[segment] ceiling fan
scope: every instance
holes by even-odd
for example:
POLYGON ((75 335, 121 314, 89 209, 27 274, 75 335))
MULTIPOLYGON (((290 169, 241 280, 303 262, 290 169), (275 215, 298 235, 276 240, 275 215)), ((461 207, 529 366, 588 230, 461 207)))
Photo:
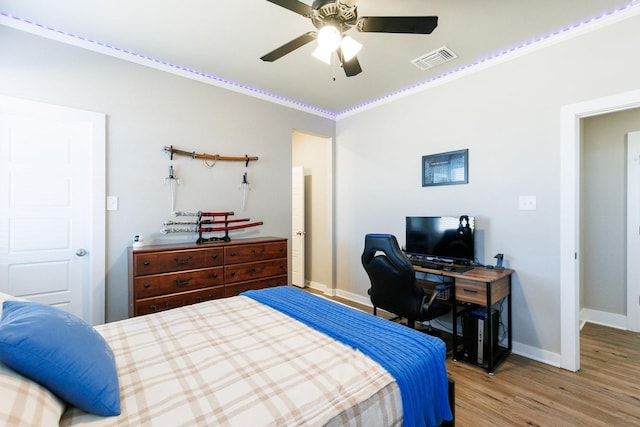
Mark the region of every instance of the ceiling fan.
POLYGON ((355 76, 360 73, 362 69, 356 55, 362 45, 344 33, 353 27, 360 32, 396 33, 415 34, 430 34, 438 25, 438 16, 407 16, 369 17, 357 17, 357 0, 314 0, 311 6, 296 0, 266 0, 310 19, 318 31, 310 31, 290 41, 261 57, 263 61, 272 62, 318 38, 318 46, 312 55, 325 62, 330 63, 335 51, 347 77, 355 76))

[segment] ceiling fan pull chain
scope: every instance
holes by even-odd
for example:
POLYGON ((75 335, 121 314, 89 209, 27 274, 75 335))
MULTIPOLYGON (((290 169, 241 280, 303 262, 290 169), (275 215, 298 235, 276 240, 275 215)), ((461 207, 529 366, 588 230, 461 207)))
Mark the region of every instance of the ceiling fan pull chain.
POLYGON ((332 67, 332 72, 333 76, 332 77, 333 81, 336 81, 336 63, 337 63, 336 59, 337 53, 335 52, 333 52, 331 57, 332 67))

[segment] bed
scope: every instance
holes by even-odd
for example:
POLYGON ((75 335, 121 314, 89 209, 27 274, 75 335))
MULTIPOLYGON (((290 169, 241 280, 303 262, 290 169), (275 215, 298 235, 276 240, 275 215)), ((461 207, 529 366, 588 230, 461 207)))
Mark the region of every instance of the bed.
MULTIPOLYGON (((105 375, 97 361, 106 353, 112 352, 111 364, 115 369, 110 398, 117 399, 117 415, 102 416, 69 404, 49 387, 43 387, 20 369, 11 369, 11 358, 1 358, 0 369, 0 424, 46 426, 341 426, 345 425, 384 426, 416 425, 433 426, 452 419, 445 362, 445 345, 441 340, 292 287, 276 287, 111 323, 88 329, 106 346, 91 356, 91 348, 100 344, 69 344, 66 337, 51 340, 51 331, 45 331, 44 346, 53 341, 62 341, 62 351, 77 347, 64 357, 65 361, 90 353, 88 365, 65 373, 60 380, 67 381, 61 392, 93 380, 93 388, 106 388, 105 375), (93 379, 68 379, 76 371, 86 371, 93 379)), ((5 337, 12 334, 5 324, 11 321, 13 302, 5 303, 0 324, 0 353, 9 351, 5 337)), ((82 389, 80 399, 85 398, 94 391, 82 389)), ((105 391, 99 390, 101 400, 110 400, 105 391)), ((24 333, 24 326, 19 325, 18 333, 24 333)), ((47 322, 47 329, 53 328, 53 322, 47 322)), ((13 298, 0 294, 4 300, 13 298)), ((72 336, 84 335, 84 330, 72 336)), ((39 353, 37 363, 44 358, 39 353)))

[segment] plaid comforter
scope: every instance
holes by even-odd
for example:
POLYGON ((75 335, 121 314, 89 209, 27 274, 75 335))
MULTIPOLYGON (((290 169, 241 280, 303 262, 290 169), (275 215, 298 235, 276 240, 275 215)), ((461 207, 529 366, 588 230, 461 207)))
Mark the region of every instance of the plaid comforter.
POLYGON ((118 417, 102 418, 71 408, 62 416, 61 426, 305 426, 340 425, 392 426, 402 424, 402 407, 399 390, 392 376, 379 365, 361 353, 267 306, 246 297, 241 296, 212 301, 103 325, 96 327, 110 344, 115 355, 120 382, 122 414, 118 417))

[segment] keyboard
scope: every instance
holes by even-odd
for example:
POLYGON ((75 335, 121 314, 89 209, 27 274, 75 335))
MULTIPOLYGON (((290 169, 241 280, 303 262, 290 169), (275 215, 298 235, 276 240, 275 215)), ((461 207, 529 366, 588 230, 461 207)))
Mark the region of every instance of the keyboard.
POLYGON ((471 270, 474 268, 471 266, 456 266, 445 264, 438 263, 425 260, 415 259, 411 261, 412 265, 434 270, 442 270, 455 273, 463 273, 471 270))
POLYGON ((423 268, 438 270, 442 270, 444 267, 444 265, 430 261, 416 259, 418 260, 411 260, 412 265, 419 266, 423 268))

